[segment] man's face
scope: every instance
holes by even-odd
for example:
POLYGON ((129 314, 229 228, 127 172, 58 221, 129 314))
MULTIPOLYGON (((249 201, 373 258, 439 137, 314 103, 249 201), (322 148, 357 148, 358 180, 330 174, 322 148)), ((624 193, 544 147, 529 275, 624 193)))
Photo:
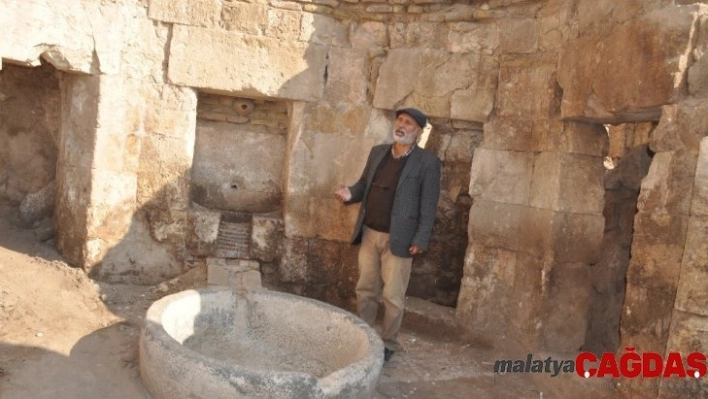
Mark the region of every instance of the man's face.
POLYGON ((395 120, 394 124, 393 139, 400 144, 409 145, 414 143, 418 134, 421 129, 415 120, 409 115, 405 113, 401 113, 395 120))

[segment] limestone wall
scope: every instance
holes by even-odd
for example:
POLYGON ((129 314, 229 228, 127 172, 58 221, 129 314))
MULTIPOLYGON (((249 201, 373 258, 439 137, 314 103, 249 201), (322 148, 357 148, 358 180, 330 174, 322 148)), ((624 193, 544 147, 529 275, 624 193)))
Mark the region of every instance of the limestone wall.
MULTIPOLYGON (((610 152, 607 124, 647 124, 645 141, 653 157, 647 177, 632 186, 640 192, 631 245, 624 309, 613 320, 620 325, 621 344, 652 351, 687 350, 705 345, 705 302, 700 294, 704 276, 704 190, 706 62, 706 6, 685 1, 499 0, 460 3, 445 0, 337 1, 131 0, 50 2, 0 0, 0 49, 3 83, 12 63, 38 67, 42 58, 59 72, 61 114, 58 118, 56 180, 57 246, 68 259, 100 279, 151 284, 178 275, 195 263, 214 257, 258 260, 266 282, 351 309, 356 273, 356 249, 347 244, 358 208, 341 206, 331 195, 338 184, 357 180, 371 145, 390 140, 392 109, 416 105, 432 117, 433 133, 425 145, 443 160, 443 190, 430 254, 416 261, 410 293, 457 307, 457 319, 469 333, 512 335, 533 348, 572 352, 588 342, 598 313, 590 306, 608 261, 602 254, 608 206, 605 161, 610 152)), ((617 283, 623 273, 608 273, 607 283, 617 283)), ((664 388, 643 393, 673 395, 664 388)))

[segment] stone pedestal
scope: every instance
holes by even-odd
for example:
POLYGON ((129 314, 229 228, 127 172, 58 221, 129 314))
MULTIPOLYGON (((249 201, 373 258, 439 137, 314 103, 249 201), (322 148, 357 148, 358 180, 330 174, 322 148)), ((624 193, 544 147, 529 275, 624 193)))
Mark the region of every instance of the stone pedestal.
POLYGON ((238 289, 248 290, 249 289, 257 289, 262 287, 261 280, 261 275, 258 262, 249 260, 214 258, 207 258, 207 282, 209 286, 226 286, 238 289))

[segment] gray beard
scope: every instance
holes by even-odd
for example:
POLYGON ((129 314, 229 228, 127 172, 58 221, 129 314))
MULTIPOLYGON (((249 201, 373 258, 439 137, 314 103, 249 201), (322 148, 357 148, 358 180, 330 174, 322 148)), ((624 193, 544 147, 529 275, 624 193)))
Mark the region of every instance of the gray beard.
POLYGON ((400 137, 396 136, 394 130, 393 137, 394 141, 400 144, 405 145, 410 145, 414 143, 416 135, 414 134, 405 134, 404 136, 400 137))

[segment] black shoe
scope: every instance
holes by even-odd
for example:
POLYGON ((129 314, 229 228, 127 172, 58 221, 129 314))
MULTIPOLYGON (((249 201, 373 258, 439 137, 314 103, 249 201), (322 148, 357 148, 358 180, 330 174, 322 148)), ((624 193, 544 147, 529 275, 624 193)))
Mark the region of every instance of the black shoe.
POLYGON ((384 348, 384 362, 386 362, 390 361, 390 360, 395 352, 396 351, 391 350, 387 348, 384 348))

